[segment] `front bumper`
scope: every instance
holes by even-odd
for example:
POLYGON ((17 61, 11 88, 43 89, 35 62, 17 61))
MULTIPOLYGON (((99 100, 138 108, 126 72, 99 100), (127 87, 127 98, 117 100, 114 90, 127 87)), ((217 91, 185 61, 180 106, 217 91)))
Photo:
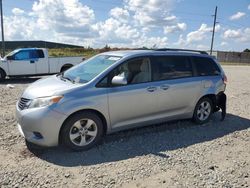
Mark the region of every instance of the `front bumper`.
POLYGON ((26 140, 32 143, 43 146, 54 146, 58 145, 60 129, 64 121, 67 117, 66 115, 51 109, 47 107, 21 110, 18 107, 18 105, 16 105, 16 120, 17 118, 19 132, 24 136, 26 140))

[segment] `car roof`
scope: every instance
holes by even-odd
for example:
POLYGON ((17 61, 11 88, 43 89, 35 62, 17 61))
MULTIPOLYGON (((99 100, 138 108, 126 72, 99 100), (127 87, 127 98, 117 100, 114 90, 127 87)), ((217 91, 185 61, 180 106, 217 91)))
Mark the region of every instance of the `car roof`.
POLYGON ((101 53, 104 55, 117 56, 121 57, 138 56, 161 55, 174 55, 189 56, 193 56, 210 57, 210 58, 213 57, 209 55, 204 53, 199 53, 199 51, 195 52, 196 51, 175 51, 167 50, 169 51, 153 50, 123 50, 119 51, 112 51, 101 53))
POLYGON ((15 50, 42 50, 46 48, 41 48, 31 47, 29 48, 19 48, 15 50))

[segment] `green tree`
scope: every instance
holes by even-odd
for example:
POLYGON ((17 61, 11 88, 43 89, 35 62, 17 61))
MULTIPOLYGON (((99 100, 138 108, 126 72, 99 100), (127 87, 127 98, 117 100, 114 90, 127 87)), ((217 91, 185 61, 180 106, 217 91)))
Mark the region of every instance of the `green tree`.
POLYGON ((250 50, 248 48, 243 51, 244 52, 250 52, 250 50))

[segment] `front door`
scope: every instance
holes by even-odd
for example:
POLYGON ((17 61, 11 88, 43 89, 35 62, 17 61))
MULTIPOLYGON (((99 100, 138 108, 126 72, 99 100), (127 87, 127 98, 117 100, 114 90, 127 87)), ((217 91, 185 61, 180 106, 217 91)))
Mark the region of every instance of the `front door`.
POLYGON ((8 75, 25 75, 36 74, 36 66, 35 64, 36 60, 30 58, 30 50, 21 50, 12 55, 11 60, 8 60, 9 70, 10 74, 8 75))
POLYGON ((149 58, 138 58, 126 62, 121 65, 117 68, 111 73, 112 77, 119 75, 125 76, 127 80, 127 85, 119 86, 111 86, 108 91, 109 111, 110 116, 111 124, 114 128, 120 128, 124 126, 128 126, 136 123, 140 123, 146 121, 151 120, 154 114, 156 105, 155 102, 157 98, 156 93, 156 88, 152 87, 151 78, 151 67, 149 58))

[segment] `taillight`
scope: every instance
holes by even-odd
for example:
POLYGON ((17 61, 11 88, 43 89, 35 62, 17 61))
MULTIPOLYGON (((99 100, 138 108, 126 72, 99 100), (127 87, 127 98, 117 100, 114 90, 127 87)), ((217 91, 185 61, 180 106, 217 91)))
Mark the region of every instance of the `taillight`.
POLYGON ((223 75, 223 78, 222 79, 225 85, 226 83, 227 85, 228 79, 227 81, 227 77, 224 73, 223 75))

